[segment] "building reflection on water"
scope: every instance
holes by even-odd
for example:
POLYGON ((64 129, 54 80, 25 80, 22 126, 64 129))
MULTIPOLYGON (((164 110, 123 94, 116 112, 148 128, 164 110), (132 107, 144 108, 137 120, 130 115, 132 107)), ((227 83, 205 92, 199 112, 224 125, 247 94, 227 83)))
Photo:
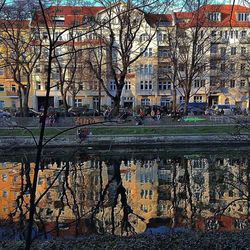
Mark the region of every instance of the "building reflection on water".
MULTIPOLYGON (((183 157, 161 158, 157 157, 149 160, 144 160, 140 157, 123 160, 112 159, 104 160, 94 157, 87 159, 64 162, 51 160, 42 164, 39 174, 37 189, 37 197, 39 201, 36 212, 36 224, 40 231, 45 231, 55 236, 65 236, 98 233, 107 233, 122 234, 141 233, 160 226, 168 228, 190 228, 200 230, 221 230, 228 231, 241 229, 247 226, 250 210, 249 200, 250 180, 250 174, 249 157, 217 157, 210 155, 203 157, 196 155, 188 155, 183 157)), ((25 220, 29 206, 30 180, 32 180, 34 163, 22 161, 23 162, 0 162, 0 216, 1 224, 5 226, 12 225, 22 230, 25 226, 25 220)))

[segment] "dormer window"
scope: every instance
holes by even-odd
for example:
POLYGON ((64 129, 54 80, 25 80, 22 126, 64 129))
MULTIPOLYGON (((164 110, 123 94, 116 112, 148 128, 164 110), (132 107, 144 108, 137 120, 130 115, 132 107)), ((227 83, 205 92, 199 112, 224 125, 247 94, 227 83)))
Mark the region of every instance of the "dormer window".
POLYGON ((63 17, 65 16, 54 16, 52 19, 54 24, 57 25, 61 26, 64 25, 65 18, 63 17))
POLYGON ((84 16, 83 19, 83 24, 87 24, 89 21, 89 16, 84 16))
POLYGON ((208 14, 208 20, 211 21, 221 21, 221 13, 219 12, 211 12, 209 13, 208 14))
POLYGON ((237 16, 237 20, 240 22, 245 22, 250 21, 249 18, 249 13, 238 13, 237 16))

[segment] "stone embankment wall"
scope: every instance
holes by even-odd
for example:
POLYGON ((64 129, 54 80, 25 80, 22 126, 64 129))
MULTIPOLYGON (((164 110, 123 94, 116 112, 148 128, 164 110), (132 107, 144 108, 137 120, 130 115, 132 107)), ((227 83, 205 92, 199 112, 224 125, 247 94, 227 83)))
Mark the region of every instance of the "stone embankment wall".
MULTIPOLYGON (((47 147, 99 147, 124 146, 144 146, 150 147, 153 145, 166 145, 170 146, 181 145, 213 145, 211 146, 220 145, 250 145, 250 139, 249 135, 240 135, 236 136, 226 135, 178 135, 168 136, 146 135, 136 135, 114 136, 96 136, 93 135, 88 137, 81 141, 75 136, 68 136, 58 137, 50 141, 47 145, 47 147)), ((10 137, 6 136, 0 138, 0 148, 5 149, 17 148, 26 147, 35 147, 35 141, 30 137, 19 136, 17 137, 10 137)), ((50 139, 45 137, 44 142, 50 139)))

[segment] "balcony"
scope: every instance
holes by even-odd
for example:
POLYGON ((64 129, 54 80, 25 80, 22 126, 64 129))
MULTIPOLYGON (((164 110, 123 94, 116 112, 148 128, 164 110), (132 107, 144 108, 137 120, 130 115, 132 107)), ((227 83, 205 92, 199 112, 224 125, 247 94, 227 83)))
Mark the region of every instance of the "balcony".
POLYGON ((228 44, 229 40, 228 38, 220 37, 212 37, 211 40, 212 43, 223 44, 228 44))
POLYGON ((171 96, 173 94, 171 89, 166 89, 164 90, 158 90, 158 95, 163 96, 171 96))
POLYGON ((243 37, 245 38, 240 38, 239 41, 241 44, 250 44, 250 38, 248 37, 243 37))
POLYGON ((6 93, 7 96, 9 97, 13 97, 17 98, 18 96, 18 92, 16 91, 7 90, 6 93))
POLYGON ((241 76, 245 77, 249 77, 250 75, 250 71, 246 70, 241 70, 240 72, 241 76))

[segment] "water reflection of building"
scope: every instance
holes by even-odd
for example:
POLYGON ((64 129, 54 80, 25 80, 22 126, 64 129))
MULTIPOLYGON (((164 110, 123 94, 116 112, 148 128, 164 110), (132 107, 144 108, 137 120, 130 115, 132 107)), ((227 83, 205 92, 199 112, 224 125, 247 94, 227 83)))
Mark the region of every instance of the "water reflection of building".
MULTIPOLYGON (((189 157, 180 158, 145 160, 139 160, 135 159, 118 162, 123 185, 126 190, 128 204, 132 209, 134 214, 130 214, 129 219, 136 232, 144 232, 148 226, 154 226, 155 218, 161 219, 156 222, 161 223, 168 227, 196 225, 200 228, 207 229, 216 228, 220 226, 219 220, 232 217, 236 219, 226 219, 232 224, 230 228, 240 228, 244 226, 244 215, 248 214, 246 202, 240 199, 247 197, 250 183, 249 179, 248 158, 239 159, 189 156, 189 157), (220 217, 220 219, 211 219, 215 213, 223 212, 226 217, 220 217), (230 203, 232 204, 224 211, 222 210, 230 203)), ((46 164, 44 171, 40 171, 38 180, 37 197, 43 194, 45 189, 51 187, 39 204, 37 212, 50 227, 55 226, 55 220, 63 228, 67 228, 67 222, 80 219, 82 226, 80 233, 86 233, 96 230, 100 232, 111 231, 112 221, 111 211, 115 201, 115 193, 119 183, 114 179, 116 166, 110 162, 105 162, 92 159, 87 161, 63 162, 46 164), (95 218, 95 230, 89 221, 94 211, 95 218)), ((0 217, 1 221, 8 218, 8 214, 14 211, 17 205, 17 199, 22 193, 24 200, 23 206, 24 212, 28 203, 29 191, 25 174, 29 172, 32 179, 34 165, 26 163, 0 163, 0 190, 1 194, 0 217)), ((115 224, 117 233, 123 217, 123 212, 119 197, 115 209, 115 224)), ((14 220, 19 220, 18 213, 14 217, 14 220)))

